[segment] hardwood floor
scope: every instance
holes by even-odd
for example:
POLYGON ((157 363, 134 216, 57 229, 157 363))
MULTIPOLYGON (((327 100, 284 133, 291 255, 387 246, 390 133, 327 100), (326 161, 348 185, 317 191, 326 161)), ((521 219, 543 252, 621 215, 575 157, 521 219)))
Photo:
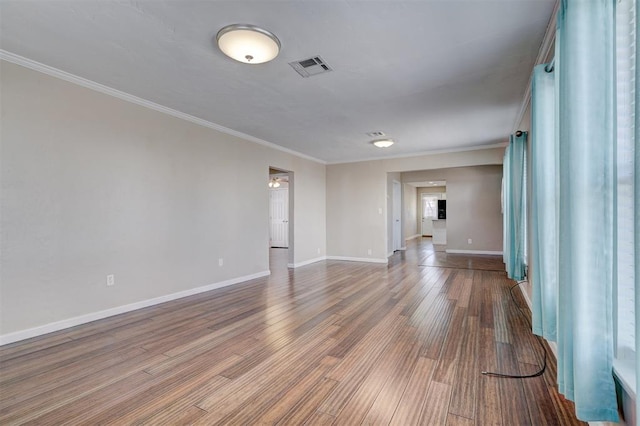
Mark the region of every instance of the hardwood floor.
MULTIPOLYGON (((542 351, 511 299, 501 258, 437 254, 427 238, 392 256, 388 265, 327 261, 287 271, 286 250, 272 250, 272 276, 147 308, 0 348, 0 425, 115 424, 233 424, 242 425, 265 424, 517 425, 578 425, 572 405, 556 392, 554 360, 543 376, 531 379, 501 379, 480 375, 485 370, 516 374, 536 372, 542 362, 542 351)), ((515 292, 518 302, 525 307, 519 292, 515 292)))

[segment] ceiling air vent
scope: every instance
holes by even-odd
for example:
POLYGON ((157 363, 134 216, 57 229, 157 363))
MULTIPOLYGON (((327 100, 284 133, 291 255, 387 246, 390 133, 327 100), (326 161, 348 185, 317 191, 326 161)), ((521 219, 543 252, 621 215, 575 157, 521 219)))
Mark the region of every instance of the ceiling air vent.
POLYGON ((370 137, 375 138, 386 136, 385 135, 385 133, 381 131, 373 131, 366 134, 370 137))
POLYGON ((301 76, 305 78, 327 72, 332 71, 332 70, 324 61, 320 56, 316 56, 311 58, 293 62, 289 63, 301 76))

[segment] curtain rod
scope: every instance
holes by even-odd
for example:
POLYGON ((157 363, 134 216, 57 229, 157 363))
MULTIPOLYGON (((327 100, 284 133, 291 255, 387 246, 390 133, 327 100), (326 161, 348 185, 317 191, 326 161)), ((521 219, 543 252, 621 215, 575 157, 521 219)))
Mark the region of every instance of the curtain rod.
POLYGON ((555 56, 547 66, 545 66, 545 72, 550 73, 554 71, 555 63, 555 56))

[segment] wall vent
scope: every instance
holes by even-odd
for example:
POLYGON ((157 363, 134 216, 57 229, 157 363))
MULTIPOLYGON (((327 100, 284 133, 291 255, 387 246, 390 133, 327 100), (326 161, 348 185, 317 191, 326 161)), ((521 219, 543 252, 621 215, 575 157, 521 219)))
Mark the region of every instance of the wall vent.
POLYGON ((305 78, 316 75, 332 71, 332 70, 320 56, 314 56, 314 57, 297 61, 291 62, 289 63, 295 71, 305 78))

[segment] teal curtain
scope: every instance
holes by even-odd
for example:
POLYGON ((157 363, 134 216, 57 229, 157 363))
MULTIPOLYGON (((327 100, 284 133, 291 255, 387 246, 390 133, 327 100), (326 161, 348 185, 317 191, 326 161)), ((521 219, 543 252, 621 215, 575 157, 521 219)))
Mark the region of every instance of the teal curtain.
POLYGON ((557 297, 558 293, 557 272, 557 237, 556 226, 557 172, 555 103, 556 101, 554 72, 547 72, 547 67, 551 64, 543 64, 534 68, 532 87, 531 169, 531 255, 529 265, 529 280, 532 285, 532 320, 533 332, 551 341, 557 341, 557 297))
POLYGON ((516 280, 524 280, 525 272, 525 261, 524 257, 525 241, 525 230, 526 198, 525 177, 526 149, 527 132, 522 132, 521 136, 511 135, 509 144, 506 150, 503 165, 504 199, 505 199, 503 220, 504 224, 504 249, 503 256, 509 278, 516 280))
POLYGON ((510 167, 509 162, 510 143, 506 148, 503 161, 502 195, 503 230, 503 260, 506 266, 509 262, 508 258, 510 254, 509 245, 510 247, 509 224, 509 220, 510 218, 508 214, 509 210, 508 206, 511 205, 509 185, 509 171, 510 167))
POLYGON ((558 383, 560 391, 575 402, 577 416, 583 420, 617 421, 618 413, 612 372, 613 336, 614 231, 615 159, 615 61, 614 0, 562 0, 558 14, 555 63, 558 82, 558 181, 559 185, 558 208, 558 383))
POLYGON ((638 19, 640 16, 640 2, 635 0, 635 20, 636 25, 635 54, 635 69, 636 73, 635 78, 635 136, 634 147, 635 151, 634 166, 634 211, 635 223, 634 228, 635 271, 635 333, 636 355, 636 417, 640 416, 640 399, 638 396, 638 384, 640 384, 640 262, 637 260, 640 259, 640 155, 640 80, 639 76, 640 72, 640 33, 638 30, 638 19))

